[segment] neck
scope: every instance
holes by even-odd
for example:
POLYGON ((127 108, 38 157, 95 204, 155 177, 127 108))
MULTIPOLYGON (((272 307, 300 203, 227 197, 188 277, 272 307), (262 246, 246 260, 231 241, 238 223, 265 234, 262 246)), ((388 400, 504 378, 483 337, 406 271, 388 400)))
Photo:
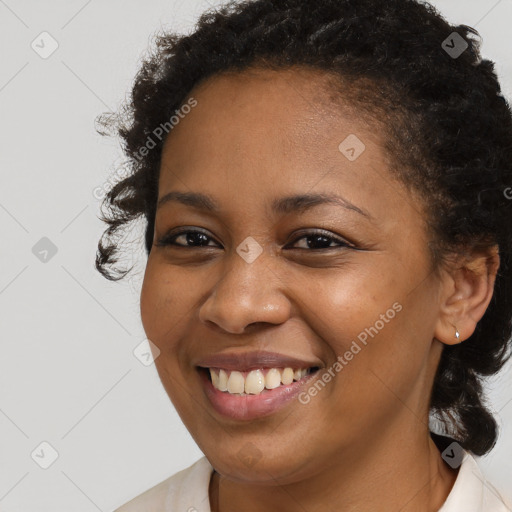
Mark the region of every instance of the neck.
POLYGON ((267 485, 235 482, 214 472, 210 482, 210 500, 212 512, 233 512, 241 510, 248 512, 267 512, 271 510, 307 510, 311 512, 330 510, 369 512, 396 510, 403 512, 436 512, 442 506, 455 482, 457 472, 445 464, 426 427, 420 423, 421 428, 414 428, 410 424, 399 439, 384 432, 370 443, 366 442, 333 454, 331 463, 321 471, 312 474, 308 479, 282 485, 276 479, 267 485))

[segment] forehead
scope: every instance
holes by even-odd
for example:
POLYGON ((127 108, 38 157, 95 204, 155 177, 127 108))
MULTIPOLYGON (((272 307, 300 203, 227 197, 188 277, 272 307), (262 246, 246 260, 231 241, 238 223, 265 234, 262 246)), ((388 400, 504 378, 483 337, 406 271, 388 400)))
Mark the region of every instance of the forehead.
POLYGON ((234 205, 239 201, 248 206, 258 200, 264 202, 276 196, 309 192, 337 192, 356 204, 360 202, 365 209, 372 209, 377 216, 389 212, 390 207, 407 210, 404 196, 409 194, 390 171, 383 143, 384 132, 379 121, 372 122, 350 100, 351 92, 335 91, 329 75, 307 69, 273 70, 254 69, 240 73, 230 73, 212 77, 190 92, 198 104, 173 128, 164 145, 159 186, 161 196, 173 189, 201 191, 218 197, 221 203, 225 197, 234 205))
POLYGON ((234 144, 245 137, 247 142, 250 135, 267 135, 267 147, 272 135, 276 147, 289 146, 305 146, 326 135, 326 130, 335 130, 334 136, 339 137, 347 130, 358 132, 366 131, 365 138, 372 137, 378 142, 375 131, 378 120, 369 116, 355 105, 354 98, 361 93, 353 91, 348 82, 344 85, 337 83, 332 74, 306 68, 294 68, 279 70, 252 68, 239 73, 232 72, 211 77, 189 92, 199 103, 188 117, 188 122, 175 127, 168 138, 169 145, 178 137, 177 133, 183 131, 184 124, 202 134, 209 132, 211 136, 223 134, 225 139, 230 138, 234 144), (237 130, 241 125, 245 128, 241 133, 237 130))

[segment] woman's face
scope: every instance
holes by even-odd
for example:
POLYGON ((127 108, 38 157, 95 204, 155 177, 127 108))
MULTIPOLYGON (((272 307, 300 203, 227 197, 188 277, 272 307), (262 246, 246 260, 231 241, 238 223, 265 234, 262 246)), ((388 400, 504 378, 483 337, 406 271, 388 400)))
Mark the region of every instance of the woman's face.
POLYGON ((235 480, 274 484, 298 481, 341 461, 356 463, 380 447, 385 436, 398 444, 413 432, 426 437, 429 396, 441 345, 434 339, 439 313, 439 281, 431 269, 424 215, 420 204, 389 172, 383 150, 385 133, 369 128, 350 106, 332 102, 321 75, 303 71, 257 71, 213 77, 190 93, 198 103, 174 127, 164 146, 159 186, 159 200, 173 192, 157 209, 154 243, 185 230, 173 240, 176 245, 152 245, 141 294, 141 316, 146 335, 161 351, 155 362, 161 381, 188 430, 218 472, 235 480), (225 370, 231 392, 215 390, 202 366, 225 370), (292 374, 271 369, 317 367, 321 369, 289 383, 292 374), (208 196, 213 206, 188 194, 208 196), (264 384, 270 387, 257 395, 256 388, 264 384))

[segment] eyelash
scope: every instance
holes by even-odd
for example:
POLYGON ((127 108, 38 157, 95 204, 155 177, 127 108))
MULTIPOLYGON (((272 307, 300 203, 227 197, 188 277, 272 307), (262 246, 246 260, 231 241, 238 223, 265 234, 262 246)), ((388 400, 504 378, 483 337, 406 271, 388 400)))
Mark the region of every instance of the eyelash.
MULTIPOLYGON (((339 244, 338 246, 334 246, 315 249, 303 248, 297 248, 301 250, 316 251, 328 250, 342 247, 347 248, 354 248, 353 246, 343 240, 336 237, 323 230, 312 230, 304 233, 300 236, 294 239, 291 243, 294 244, 303 239, 317 236, 321 236, 339 244)), ((192 246, 177 244, 174 240, 182 235, 191 233, 204 235, 210 241, 214 239, 202 231, 195 229, 186 229, 188 230, 183 230, 176 233, 164 235, 156 244, 158 246, 172 246, 184 249, 199 249, 207 247, 214 247, 210 245, 202 246, 192 246)))

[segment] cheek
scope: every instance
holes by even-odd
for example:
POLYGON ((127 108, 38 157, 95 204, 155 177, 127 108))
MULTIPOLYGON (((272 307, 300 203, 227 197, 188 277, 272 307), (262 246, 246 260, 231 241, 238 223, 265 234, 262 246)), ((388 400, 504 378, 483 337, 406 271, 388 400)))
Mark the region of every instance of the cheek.
POLYGON ((187 302, 181 291, 179 278, 176 272, 171 273, 169 269, 154 262, 148 261, 141 290, 140 301, 140 308, 141 320, 147 337, 158 345, 168 342, 168 337, 173 326, 179 325, 179 319, 183 317, 187 308, 187 302))
POLYGON ((400 275, 396 270, 389 271, 340 273, 339 277, 323 280, 309 281, 308 292, 303 296, 305 321, 324 342, 331 356, 330 367, 336 376, 333 380, 341 385, 334 388, 346 397, 357 396, 361 399, 364 394, 372 402, 372 396, 392 393, 385 385, 397 393, 407 393, 408 388, 417 378, 426 362, 432 334, 429 329, 423 306, 430 296, 425 290, 418 290, 418 294, 410 294, 404 269, 400 275), (414 331, 411 320, 421 318, 423 314, 423 330, 414 331), (340 363, 333 367, 335 360, 340 363))
POLYGON ((155 365, 161 381, 169 397, 177 409, 181 410, 186 407, 187 394, 182 392, 184 385, 180 370, 180 353, 179 340, 183 338, 186 327, 186 322, 181 322, 192 307, 187 305, 186 301, 180 292, 180 280, 176 277, 180 274, 173 270, 172 275, 168 266, 157 264, 153 261, 148 261, 141 290, 140 301, 140 309, 141 319, 146 336, 150 340, 157 346, 160 351, 159 355, 155 360, 155 365))
POLYGON ((140 311, 142 323, 147 336, 152 341, 158 338, 157 334, 160 328, 159 323, 166 317, 160 314, 165 300, 164 293, 164 289, 159 283, 150 263, 148 262, 145 273, 140 296, 140 311))
POLYGON ((182 364, 188 351, 183 340, 190 339, 191 325, 196 325, 196 319, 200 302, 204 294, 206 279, 204 275, 193 269, 183 269, 161 261, 155 257, 147 263, 142 285, 140 299, 140 312, 142 324, 147 338, 153 342, 160 350, 160 357, 156 360, 157 366, 182 364))
POLYGON ((372 274, 365 273, 363 269, 335 271, 328 276, 318 279, 308 279, 306 292, 302 291, 303 313, 308 315, 307 322, 317 333, 337 354, 341 354, 350 348, 351 341, 359 339, 363 344, 365 339, 370 337, 369 330, 374 333, 373 327, 377 321, 377 331, 384 331, 387 327, 398 315, 396 310, 399 306, 392 307, 399 297, 399 293, 394 293, 398 285, 393 278, 386 279, 372 274))

